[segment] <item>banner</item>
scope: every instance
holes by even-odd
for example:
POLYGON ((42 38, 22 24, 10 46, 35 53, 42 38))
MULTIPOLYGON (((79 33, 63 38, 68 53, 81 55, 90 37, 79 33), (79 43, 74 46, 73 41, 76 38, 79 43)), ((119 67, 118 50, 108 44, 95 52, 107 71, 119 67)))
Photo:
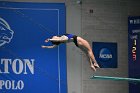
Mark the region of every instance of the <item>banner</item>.
POLYGON ((117 68, 117 43, 107 42, 93 42, 92 45, 93 52, 95 56, 96 60, 101 68, 117 68))
MULTIPOLYGON (((136 78, 140 79, 140 17, 129 17, 128 20, 128 58, 129 62, 128 60, 129 64, 129 77, 132 78, 136 78)), ((129 93, 140 93, 140 83, 130 83, 129 86, 129 93)))
POLYGON ((41 48, 41 45, 45 45, 47 43, 44 43, 45 39, 49 38, 55 35, 64 34, 65 32, 65 4, 61 3, 27 3, 7 2, 2 2, 1 0, 0 5, 0 93, 67 93, 67 88, 66 65, 66 46, 64 45, 60 45, 59 47, 52 49, 45 49, 41 48))

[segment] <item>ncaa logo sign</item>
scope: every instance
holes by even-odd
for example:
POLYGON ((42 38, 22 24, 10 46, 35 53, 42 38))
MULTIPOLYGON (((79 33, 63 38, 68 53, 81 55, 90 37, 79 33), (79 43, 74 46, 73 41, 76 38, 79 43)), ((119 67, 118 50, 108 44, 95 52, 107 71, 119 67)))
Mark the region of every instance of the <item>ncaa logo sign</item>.
POLYGON ((112 55, 111 50, 110 50, 107 48, 102 48, 99 53, 99 58, 103 61, 107 61, 111 59, 112 59, 112 55))
POLYGON ((117 68, 117 43, 113 42, 93 42, 92 44, 92 48, 96 59, 101 68, 117 68))
POLYGON ((10 43, 12 38, 13 38, 14 31, 12 30, 11 29, 9 25, 4 19, 0 17, 0 47, 6 44, 6 43, 10 43))

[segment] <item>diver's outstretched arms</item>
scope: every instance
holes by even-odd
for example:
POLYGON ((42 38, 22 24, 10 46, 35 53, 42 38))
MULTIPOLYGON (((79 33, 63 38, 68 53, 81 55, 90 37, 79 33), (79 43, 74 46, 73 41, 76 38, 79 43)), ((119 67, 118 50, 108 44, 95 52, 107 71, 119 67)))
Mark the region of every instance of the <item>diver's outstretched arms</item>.
POLYGON ((45 46, 43 45, 40 47, 45 48, 53 48, 57 47, 57 45, 49 46, 45 46))
POLYGON ((66 39, 60 39, 56 38, 58 39, 46 39, 45 41, 46 43, 50 41, 54 41, 57 42, 62 41, 66 41, 66 39))

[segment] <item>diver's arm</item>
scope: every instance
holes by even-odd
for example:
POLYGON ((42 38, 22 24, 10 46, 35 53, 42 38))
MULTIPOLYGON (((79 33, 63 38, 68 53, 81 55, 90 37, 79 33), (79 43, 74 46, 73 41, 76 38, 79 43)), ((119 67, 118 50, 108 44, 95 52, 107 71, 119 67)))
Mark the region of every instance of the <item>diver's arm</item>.
POLYGON ((44 48, 54 48, 58 46, 59 45, 47 46, 42 45, 41 47, 44 48))
POLYGON ((60 42, 64 42, 68 41, 68 37, 66 36, 62 36, 59 38, 53 38, 49 39, 49 41, 60 42))
POLYGON ((49 41, 60 42, 67 41, 67 39, 49 39, 49 41))

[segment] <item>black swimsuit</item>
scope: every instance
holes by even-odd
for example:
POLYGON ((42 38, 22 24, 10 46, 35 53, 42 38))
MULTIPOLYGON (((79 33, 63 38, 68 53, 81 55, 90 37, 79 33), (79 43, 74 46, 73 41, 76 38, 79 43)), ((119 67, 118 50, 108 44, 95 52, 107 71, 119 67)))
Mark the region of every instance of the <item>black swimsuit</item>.
POLYGON ((73 41, 78 48, 77 37, 75 34, 73 37, 74 41, 73 41))

